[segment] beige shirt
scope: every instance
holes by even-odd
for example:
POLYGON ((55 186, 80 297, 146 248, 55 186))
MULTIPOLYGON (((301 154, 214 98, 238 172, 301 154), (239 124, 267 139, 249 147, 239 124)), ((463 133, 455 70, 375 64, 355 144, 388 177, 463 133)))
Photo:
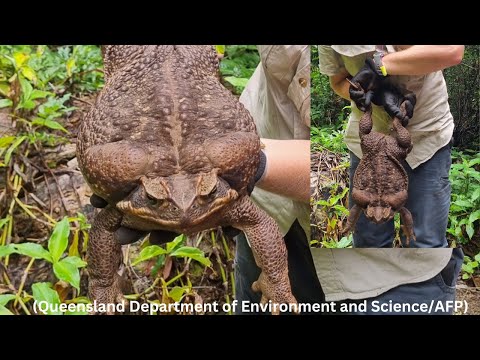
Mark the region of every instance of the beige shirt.
POLYGON ((339 301, 347 299, 357 300, 377 296, 400 285, 425 281, 434 277, 447 265, 451 257, 452 248, 385 249, 381 248, 377 249, 368 248, 362 249, 323 249, 314 248, 312 252, 314 262, 321 285, 326 297, 326 301, 339 301))
MULTIPOLYGON (((275 139, 310 139, 310 47, 306 45, 263 45, 258 47, 261 62, 252 76, 240 98, 240 100, 250 112, 255 121, 258 133, 262 138, 275 139)), ((293 223, 297 218, 309 238, 310 234, 309 214, 310 210, 309 205, 257 188, 252 192, 252 199, 263 209, 276 220, 283 235, 287 233, 293 223)))
MULTIPOLYGON (((413 148, 406 160, 409 165, 414 168, 427 161, 441 148, 450 142, 454 127, 453 117, 449 109, 447 88, 442 72, 438 71, 426 75, 416 76, 392 76, 392 81, 401 88, 416 93, 417 99, 414 114, 407 128, 412 136, 413 148)), ((377 45, 318 45, 320 71, 324 74, 330 76, 337 74, 344 68, 352 75, 355 75, 364 64, 366 56, 375 51, 377 45)), ((358 157, 362 157, 359 135, 359 121, 362 114, 352 101, 352 111, 346 131, 345 140, 349 149, 358 157)), ((391 133, 391 119, 382 107, 373 105, 373 130, 387 134, 391 133)), ((403 47, 396 45, 386 45, 386 50, 390 53, 403 50, 403 47)))

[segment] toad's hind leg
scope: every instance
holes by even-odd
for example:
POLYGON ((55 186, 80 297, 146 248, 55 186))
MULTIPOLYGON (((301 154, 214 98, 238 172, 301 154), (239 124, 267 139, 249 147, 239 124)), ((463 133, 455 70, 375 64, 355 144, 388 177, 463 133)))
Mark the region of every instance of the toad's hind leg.
POLYGON ((253 251, 257 264, 262 270, 259 279, 252 286, 253 291, 262 291, 262 304, 271 299, 274 306, 272 313, 277 315, 279 312, 278 305, 282 303, 290 304, 294 311, 298 313, 297 302, 291 291, 290 282, 288 272, 287 250, 282 236, 277 225, 274 220, 252 202, 249 197, 245 196, 239 200, 226 216, 227 221, 234 227, 242 230, 245 234, 253 251))
POLYGON ((407 129, 403 127, 398 118, 394 118, 393 121, 393 127, 395 131, 395 137, 397 142, 399 146, 407 150, 407 154, 411 151, 412 147, 412 143, 411 136, 407 129))
POLYGON ((359 132, 360 138, 370 133, 373 127, 372 112, 372 107, 370 106, 367 110, 362 116, 359 123, 359 132))
POLYGON ((416 242, 416 238, 414 233, 413 222, 413 218, 410 212, 407 208, 403 207, 399 210, 399 211, 401 219, 401 223, 402 223, 401 227, 406 239, 406 245, 409 246, 411 238, 412 239, 416 242))

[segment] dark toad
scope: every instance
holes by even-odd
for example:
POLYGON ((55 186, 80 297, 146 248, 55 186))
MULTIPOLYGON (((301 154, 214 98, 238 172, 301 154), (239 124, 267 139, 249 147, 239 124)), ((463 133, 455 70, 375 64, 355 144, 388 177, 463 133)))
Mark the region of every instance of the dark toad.
MULTIPOLYGON (((352 231, 362 211, 369 220, 377 224, 383 223, 392 219, 397 212, 400 214, 403 232, 408 246, 411 239, 415 240, 412 215, 408 209, 404 206, 408 197, 408 176, 402 165, 412 147, 411 137, 408 131, 397 117, 393 118, 392 124, 393 132, 392 136, 373 131, 372 109, 370 105, 359 122, 359 132, 363 156, 354 174, 352 196, 355 203, 351 210, 344 230, 345 234, 352 231)), ((408 98, 400 105, 400 111, 405 115, 405 107, 408 101, 415 106, 415 94, 408 94, 408 98)), ((408 123, 408 118, 403 120, 404 124, 408 123)))
POLYGON ((122 263, 121 246, 117 240, 117 230, 125 228, 149 232, 162 231, 191 234, 219 226, 231 226, 245 233, 254 252, 258 265, 262 270, 260 277, 251 287, 262 292, 262 301, 270 300, 275 303, 297 303, 292 294, 288 275, 287 252, 282 236, 275 221, 253 203, 248 196, 259 161, 260 143, 252 117, 239 101, 221 83, 218 76, 218 60, 213 46, 178 46, 107 46, 103 48, 105 74, 105 86, 81 125, 78 140, 78 157, 81 170, 95 195, 109 203, 95 218, 90 234, 88 250, 89 297, 100 303, 124 302, 117 271, 122 263))

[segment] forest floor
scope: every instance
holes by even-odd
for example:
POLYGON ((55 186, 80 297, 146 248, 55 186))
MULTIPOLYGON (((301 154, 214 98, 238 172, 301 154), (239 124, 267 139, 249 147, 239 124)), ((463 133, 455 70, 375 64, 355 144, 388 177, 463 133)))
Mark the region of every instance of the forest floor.
MULTIPOLYGON (((348 208, 348 194, 344 191, 348 184, 348 168, 344 160, 340 154, 326 150, 311 153, 311 193, 313 194, 311 215, 312 233, 312 240, 319 245, 321 244, 325 247, 345 247, 340 245, 342 242, 341 237, 342 226, 346 220, 346 214, 342 212, 342 208, 348 208), (326 237, 333 239, 329 241, 321 240, 326 237), (330 201, 333 197, 336 201, 330 201)), ((478 271, 469 280, 461 280, 461 273, 457 282, 456 291, 456 300, 461 301, 466 301, 468 305, 467 315, 480 315, 480 275, 478 271)), ((467 246, 464 247, 465 254, 472 257, 480 251, 480 236, 474 236, 467 246)), ((394 246, 399 247, 397 240, 394 246)), ((459 315, 464 313, 457 312, 459 315)))

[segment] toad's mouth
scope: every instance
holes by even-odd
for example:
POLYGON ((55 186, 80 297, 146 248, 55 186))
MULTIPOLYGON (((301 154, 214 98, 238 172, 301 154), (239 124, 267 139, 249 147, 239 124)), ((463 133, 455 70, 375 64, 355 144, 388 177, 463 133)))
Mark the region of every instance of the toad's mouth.
POLYGON ((393 219, 395 213, 393 209, 389 206, 384 207, 382 206, 373 206, 369 205, 364 211, 367 218, 371 221, 377 224, 381 224, 392 219, 393 219))
POLYGON ((207 207, 203 213, 192 215, 191 208, 182 210, 179 206, 175 206, 167 200, 168 205, 161 210, 166 212, 168 207, 175 209, 175 216, 169 219, 162 217, 162 212, 158 209, 154 209, 147 207, 137 207, 128 199, 121 201, 116 204, 117 209, 123 213, 138 218, 145 220, 162 228, 162 229, 174 231, 188 231, 189 228, 201 226, 202 223, 207 222, 209 218, 230 204, 238 198, 238 193, 234 189, 229 189, 226 195, 216 199, 207 207))

